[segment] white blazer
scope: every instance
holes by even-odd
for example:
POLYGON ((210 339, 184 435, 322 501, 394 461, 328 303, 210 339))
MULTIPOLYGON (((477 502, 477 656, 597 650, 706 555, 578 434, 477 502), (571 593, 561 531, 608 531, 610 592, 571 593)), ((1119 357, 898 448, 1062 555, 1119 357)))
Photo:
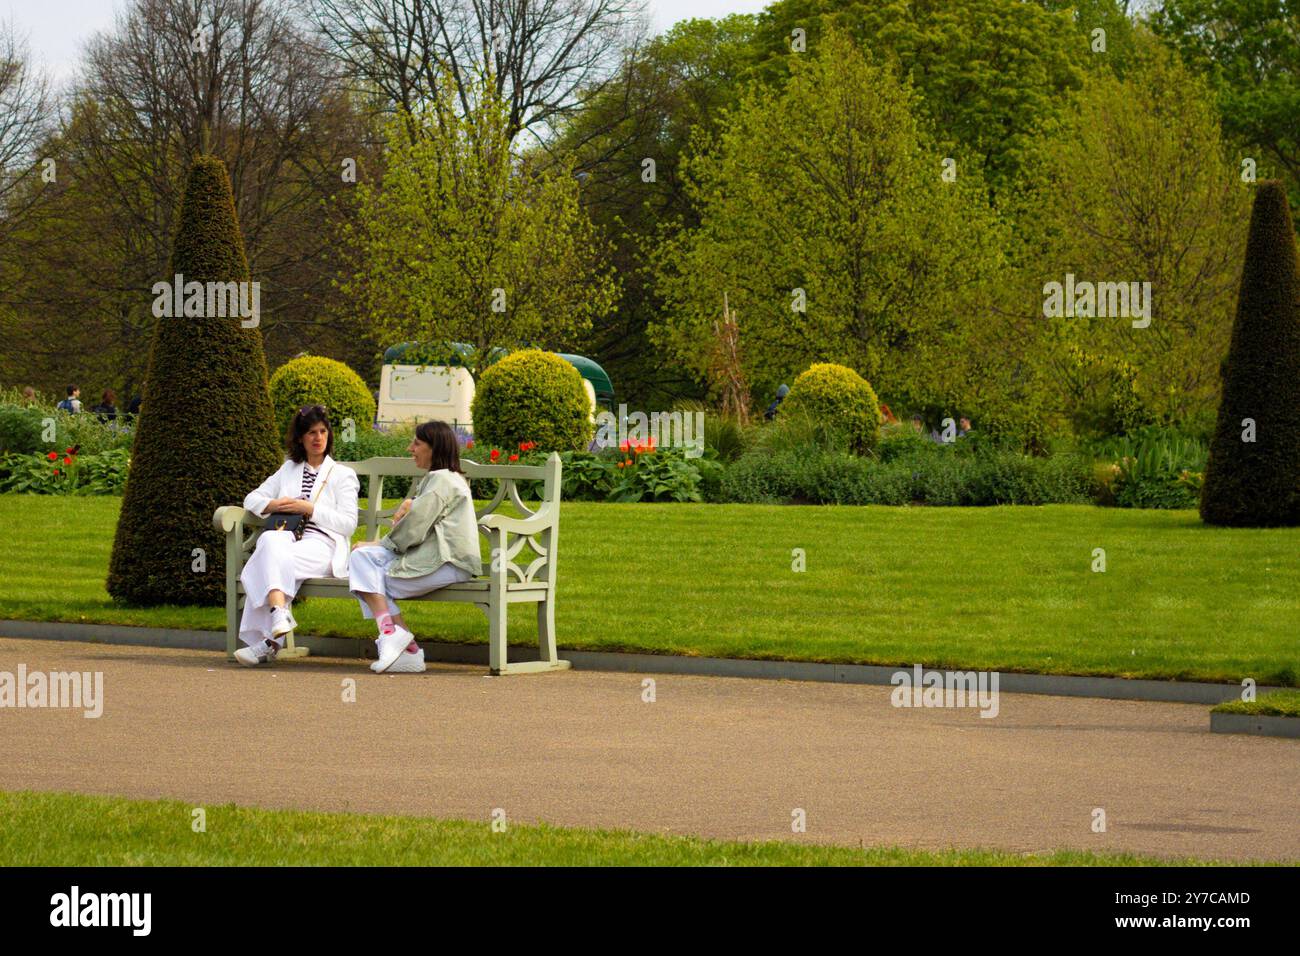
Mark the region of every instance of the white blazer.
MULTIPOLYGON (((315 510, 309 519, 336 543, 332 563, 332 575, 337 578, 348 578, 348 560, 351 548, 350 540, 358 525, 358 507, 359 479, 352 469, 327 455, 320 466, 311 499, 315 510)), ((278 470, 245 498, 243 505, 245 509, 259 516, 265 515, 263 509, 272 499, 284 497, 296 498, 300 496, 304 464, 287 459, 278 470)))

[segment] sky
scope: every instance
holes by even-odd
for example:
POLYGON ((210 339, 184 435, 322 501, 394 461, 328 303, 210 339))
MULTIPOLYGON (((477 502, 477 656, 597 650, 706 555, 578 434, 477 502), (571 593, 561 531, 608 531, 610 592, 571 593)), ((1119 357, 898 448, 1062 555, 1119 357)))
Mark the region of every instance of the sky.
MULTIPOLYGON (((20 35, 26 36, 35 59, 60 81, 68 79, 75 69, 82 44, 95 32, 111 27, 115 10, 123 6, 123 0, 0 0, 0 18, 15 25, 20 35)), ((647 8, 655 31, 660 32, 681 19, 722 17, 734 13, 755 13, 761 10, 770 0, 649 0, 647 8)))

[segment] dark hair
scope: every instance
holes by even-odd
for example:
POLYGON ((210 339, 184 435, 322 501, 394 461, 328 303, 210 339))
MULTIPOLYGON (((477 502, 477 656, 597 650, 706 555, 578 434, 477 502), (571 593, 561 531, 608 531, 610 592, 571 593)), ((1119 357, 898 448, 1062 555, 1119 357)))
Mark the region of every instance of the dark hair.
POLYGON ((287 455, 296 463, 302 463, 307 457, 302 437, 318 423, 324 423, 328 431, 325 455, 332 455, 334 439, 332 427, 329 420, 327 409, 321 405, 303 406, 294 416, 286 433, 285 444, 287 455))
POLYGON ((461 474, 459 441, 455 432, 450 425, 445 422, 436 420, 423 423, 415 428, 415 437, 431 447, 432 451, 430 470, 446 469, 461 474))
POLYGON ((111 389, 107 389, 103 392, 102 401, 104 405, 113 405, 115 402, 115 392, 111 389))
POLYGON ((68 385, 66 391, 67 396, 71 397, 74 392, 79 390, 78 386, 74 385, 68 385))

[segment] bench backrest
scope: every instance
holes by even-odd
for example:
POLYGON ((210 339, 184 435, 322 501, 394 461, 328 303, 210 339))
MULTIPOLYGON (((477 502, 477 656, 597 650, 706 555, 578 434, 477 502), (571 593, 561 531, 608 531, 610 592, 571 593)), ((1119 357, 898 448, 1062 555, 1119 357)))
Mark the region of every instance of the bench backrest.
MULTIPOLYGON (((476 508, 476 518, 481 519, 497 510, 504 502, 509 501, 526 518, 558 509, 561 487, 560 475, 561 465, 559 455, 553 452, 542 466, 482 464, 463 458, 460 466, 468 479, 496 479, 497 487, 494 495, 484 506, 476 508), (542 495, 535 510, 522 501, 517 484, 521 481, 543 481, 542 495)), ((391 528, 391 517, 397 508, 382 508, 384 479, 391 477, 422 477, 425 473, 411 458, 377 457, 357 462, 343 462, 357 473, 368 500, 366 509, 360 517, 366 529, 366 540, 377 540, 380 527, 391 528)))

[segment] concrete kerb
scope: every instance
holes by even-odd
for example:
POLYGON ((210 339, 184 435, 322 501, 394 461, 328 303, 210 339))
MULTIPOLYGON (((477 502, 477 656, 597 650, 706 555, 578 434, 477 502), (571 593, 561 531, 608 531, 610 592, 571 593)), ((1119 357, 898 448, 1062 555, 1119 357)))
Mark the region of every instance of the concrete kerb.
POLYGON ((1210 728, 1213 733, 1235 733, 1300 739, 1300 718, 1271 715, 1262 715, 1231 713, 1210 713, 1210 728))
MULTIPOLYGON (((905 667, 675 656, 616 652, 562 651, 561 656, 571 661, 573 668, 597 671, 889 685, 894 674, 905 667)), ((1240 685, 1228 684, 999 672, 1000 692, 1159 702, 1173 702, 1211 705, 1240 697, 1240 685)), ((54 622, 0 621, 0 636, 23 639, 44 639, 220 651, 225 651, 225 633, 215 631, 54 622)), ((295 636, 295 643, 319 656, 364 659, 372 642, 348 638, 295 636)), ((428 661, 488 666, 488 646, 421 642, 428 661)), ((536 660, 537 647, 510 647, 511 659, 536 660)), ((1260 692, 1277 688, 1259 687, 1260 692)))

